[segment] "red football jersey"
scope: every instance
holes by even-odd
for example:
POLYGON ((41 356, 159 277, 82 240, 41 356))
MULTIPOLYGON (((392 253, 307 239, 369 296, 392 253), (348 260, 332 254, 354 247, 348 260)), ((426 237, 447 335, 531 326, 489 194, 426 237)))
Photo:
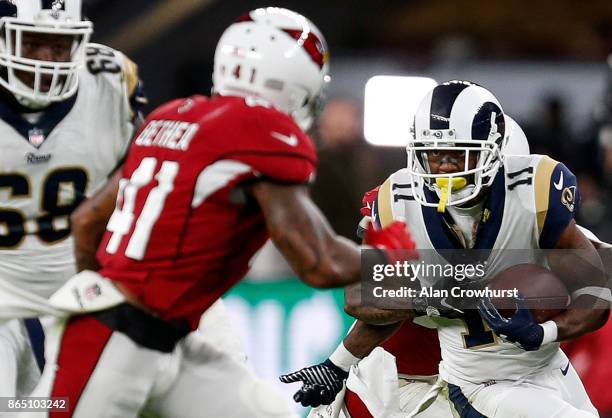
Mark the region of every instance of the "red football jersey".
POLYGON ((395 356, 397 369, 399 374, 415 376, 429 376, 438 374, 438 365, 441 359, 439 340, 435 329, 429 329, 413 323, 408 319, 397 332, 382 345, 384 349, 395 356))
POLYGON ((612 345, 612 321, 608 321, 603 327, 593 332, 572 340, 563 342, 561 347, 571 360, 573 366, 579 375, 592 402, 595 407, 602 416, 612 416, 612 398, 609 387, 612 376, 612 363, 610 360, 609 350, 612 345))
POLYGON ((242 192, 238 184, 259 179, 290 183, 307 183, 313 175, 316 165, 316 152, 312 142, 290 117, 258 101, 236 97, 213 97, 195 96, 166 103, 151 114, 134 139, 122 172, 116 209, 111 218, 97 254, 101 267, 100 274, 122 284, 145 305, 168 321, 189 321, 191 328, 196 329, 201 314, 219 297, 247 273, 250 259, 268 238, 264 219, 257 204, 242 192))

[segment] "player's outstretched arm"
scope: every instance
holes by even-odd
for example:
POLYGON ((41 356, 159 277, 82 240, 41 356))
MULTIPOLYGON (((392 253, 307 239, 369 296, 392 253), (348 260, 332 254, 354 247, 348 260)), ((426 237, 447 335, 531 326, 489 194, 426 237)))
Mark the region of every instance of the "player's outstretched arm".
MULTIPOLYGON (((336 234, 318 208, 311 200, 305 184, 282 184, 262 180, 246 188, 259 204, 264 216, 270 237, 298 275, 306 283, 314 287, 338 287, 357 282, 360 278, 361 258, 359 247, 349 240, 336 234)), ((405 257, 404 252, 395 250, 413 249, 414 245, 405 223, 396 221, 381 229, 369 227, 364 240, 365 244, 381 251, 382 256, 389 260, 405 257)))
MULTIPOLYGON (((399 321, 415 317, 414 311, 409 309, 385 309, 372 306, 364 306, 361 302, 361 293, 362 289, 361 282, 344 287, 344 309, 346 313, 355 318, 368 324, 375 325, 384 325, 395 324, 399 321)), ((372 209, 376 200, 378 195, 379 188, 378 186, 365 194, 362 200, 362 207, 360 211, 364 217, 358 227, 357 235, 366 243, 365 238, 373 235, 372 226, 372 209)), ((407 248, 414 249, 416 246, 412 241, 407 248)), ((414 253, 415 258, 418 258, 418 254, 414 253)))
POLYGON ((86 270, 97 270, 99 265, 96 259, 96 254, 98 247, 103 235, 108 221, 115 207, 120 177, 121 179, 121 170, 117 170, 115 174, 108 180, 104 187, 91 197, 83 202, 71 215, 71 228, 75 244, 75 255, 78 271, 86 270))
POLYGON ((610 293, 604 268, 600 257, 592 243, 577 226, 572 220, 557 241, 556 249, 577 250, 574 256, 572 252, 566 252, 549 261, 553 270, 558 274, 572 294, 572 302, 564 313, 554 318, 558 331, 557 341, 561 341, 578 337, 601 327, 606 323, 610 310, 610 303, 609 298, 610 293))
POLYGON ((319 364, 306 367, 295 372, 280 376, 280 380, 285 383, 302 382, 302 386, 294 395, 294 400, 304 406, 315 407, 332 403, 338 393, 342 390, 344 381, 347 377, 351 366, 357 363, 396 332, 404 321, 382 326, 372 325, 357 320, 344 340, 327 360, 319 364))
POLYGON ((385 325, 396 324, 397 322, 412 318, 416 315, 412 309, 384 309, 371 306, 363 306, 361 303, 361 283, 357 283, 344 288, 344 309, 347 314, 359 320, 371 325, 385 325))
POLYGON ((311 200, 306 185, 286 185, 261 180, 249 187, 250 192, 256 199, 264 215, 270 237, 294 270, 304 282, 311 286, 320 288, 343 286, 358 281, 360 277, 360 254, 359 247, 349 240, 336 234, 318 208, 311 200))
POLYGON ((388 339, 400 328, 404 321, 403 319, 393 323, 389 323, 384 325, 378 325, 372 324, 359 320, 356 321, 345 338, 342 343, 347 350, 354 356, 361 359, 369 355, 374 349, 382 344, 388 339))

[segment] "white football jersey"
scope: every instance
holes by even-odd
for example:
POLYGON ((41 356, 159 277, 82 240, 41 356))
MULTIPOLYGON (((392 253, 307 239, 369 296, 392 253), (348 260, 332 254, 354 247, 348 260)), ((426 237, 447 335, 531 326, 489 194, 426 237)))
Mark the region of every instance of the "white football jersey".
MULTIPOLYGON (((483 250, 486 269, 486 279, 515 264, 524 263, 547 265, 542 252, 532 250, 553 248, 561 233, 574 216, 579 199, 575 176, 562 164, 542 155, 507 156, 490 189, 476 235, 475 249, 483 250)), ((440 374, 447 381, 458 385, 465 381, 476 383, 506 379, 517 380, 545 369, 564 366, 556 363, 563 361, 564 356, 555 356, 560 348, 558 343, 549 344, 536 351, 525 351, 512 344, 504 342, 489 329, 476 310, 469 310, 462 319, 434 317, 437 324, 443 361, 440 366, 440 374)), ((463 248, 455 230, 447 226, 453 222, 448 216, 437 213, 436 208, 420 206, 412 196, 408 170, 400 170, 389 177, 380 188, 373 210, 373 219, 382 227, 397 219, 405 220, 424 262, 446 265, 448 254, 438 251, 463 248)), ((436 278, 418 277, 424 285, 432 285, 436 278)), ((435 193, 431 192, 431 202, 438 201, 435 193)))
POLYGON ((87 63, 80 71, 78 92, 68 100, 53 104, 39 114, 23 116, 4 100, 0 102, 0 214, 0 280, 11 286, 46 297, 53 293, 75 270, 72 241, 70 237, 69 216, 79 203, 104 183, 123 157, 132 134, 134 115, 130 100, 138 89, 137 66, 120 53, 102 45, 90 44, 87 48, 87 63))

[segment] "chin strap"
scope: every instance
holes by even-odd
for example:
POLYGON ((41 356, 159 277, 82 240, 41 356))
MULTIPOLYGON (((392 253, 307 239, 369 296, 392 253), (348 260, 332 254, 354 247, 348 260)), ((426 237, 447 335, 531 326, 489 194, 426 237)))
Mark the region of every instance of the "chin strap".
POLYGON ((463 177, 457 177, 451 179, 452 185, 449 190, 449 178, 436 178, 436 185, 440 188, 441 192, 439 198, 439 203, 437 209, 438 212, 443 213, 445 212, 449 193, 462 189, 467 185, 467 180, 463 177))
POLYGON ((40 111, 44 109, 50 105, 50 101, 37 101, 33 99, 26 98, 20 95, 16 94, 14 96, 18 103, 23 106, 33 111, 40 111))
MULTIPOLYGON (((25 107, 34 111, 38 111, 47 107, 52 103, 48 100, 40 99, 28 98, 18 93, 12 93, 15 98, 19 104, 25 107)), ((16 77, 15 78, 14 83, 21 89, 25 90, 29 89, 33 91, 32 89, 16 77)))

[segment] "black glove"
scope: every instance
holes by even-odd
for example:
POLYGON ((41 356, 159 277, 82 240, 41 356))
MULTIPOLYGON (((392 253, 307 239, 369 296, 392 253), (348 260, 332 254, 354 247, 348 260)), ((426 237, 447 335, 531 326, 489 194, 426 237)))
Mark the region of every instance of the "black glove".
POLYGON ((303 382, 302 388, 294 394, 293 399, 304 407, 308 406, 315 407, 332 403, 338 393, 342 390, 344 381, 348 376, 348 372, 346 372, 327 359, 322 363, 317 365, 306 367, 298 371, 280 376, 281 382, 286 383, 303 382))
POLYGON ((527 351, 534 351, 539 349, 543 341, 544 333, 543 327, 537 323, 527 306, 525 299, 521 296, 516 298, 517 311, 509 318, 503 318, 493 304, 490 299, 486 298, 481 301, 478 307, 481 316, 487 323, 493 331, 503 339, 514 344, 527 351))

